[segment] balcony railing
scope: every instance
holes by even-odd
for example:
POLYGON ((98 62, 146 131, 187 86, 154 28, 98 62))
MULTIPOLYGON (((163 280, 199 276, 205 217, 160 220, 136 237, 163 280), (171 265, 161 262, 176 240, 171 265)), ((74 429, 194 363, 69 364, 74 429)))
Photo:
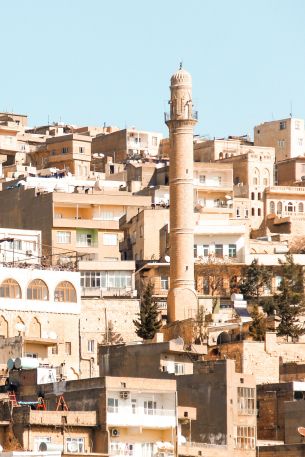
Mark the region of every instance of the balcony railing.
MULTIPOLYGON (((177 119, 179 120, 198 120, 198 111, 194 110, 193 109, 191 116, 191 117, 180 116, 182 117, 177 119)), ((171 114, 168 112, 164 112, 164 118, 165 122, 172 120, 171 119, 171 114)))
POLYGON ((145 427, 164 428, 168 428, 175 427, 176 419, 176 410, 158 409, 139 409, 133 414, 131 407, 125 406, 127 407, 107 407, 107 424, 110 426, 140 426, 145 427))

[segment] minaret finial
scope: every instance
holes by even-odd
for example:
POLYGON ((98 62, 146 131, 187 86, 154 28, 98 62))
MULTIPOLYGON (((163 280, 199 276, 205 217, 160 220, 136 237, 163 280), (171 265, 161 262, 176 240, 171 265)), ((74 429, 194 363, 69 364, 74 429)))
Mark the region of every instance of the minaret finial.
POLYGON ((183 63, 184 62, 180 61, 179 70, 183 69, 182 68, 183 63))

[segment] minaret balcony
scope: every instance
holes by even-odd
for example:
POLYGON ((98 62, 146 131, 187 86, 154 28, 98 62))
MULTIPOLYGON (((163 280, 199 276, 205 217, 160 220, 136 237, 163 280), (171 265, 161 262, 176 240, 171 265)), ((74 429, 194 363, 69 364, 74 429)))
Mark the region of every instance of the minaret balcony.
POLYGON ((167 112, 164 112, 164 117, 165 123, 172 120, 193 120, 198 121, 198 111, 193 110, 191 114, 191 116, 192 117, 183 115, 183 114, 175 116, 174 118, 171 118, 171 113, 167 112))

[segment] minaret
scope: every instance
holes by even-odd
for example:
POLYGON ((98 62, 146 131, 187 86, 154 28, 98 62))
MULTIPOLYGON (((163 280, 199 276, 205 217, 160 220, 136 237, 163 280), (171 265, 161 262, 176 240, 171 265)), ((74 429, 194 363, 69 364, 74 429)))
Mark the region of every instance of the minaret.
POLYGON ((167 299, 168 309, 168 317, 169 323, 191 317, 192 313, 197 311, 197 297, 194 287, 194 236, 193 232, 194 224, 193 181, 193 128, 197 121, 197 113, 193 113, 192 92, 192 76, 181 67, 171 78, 171 85, 170 114, 166 116, 165 121, 169 129, 170 147, 170 267, 170 288, 167 299))

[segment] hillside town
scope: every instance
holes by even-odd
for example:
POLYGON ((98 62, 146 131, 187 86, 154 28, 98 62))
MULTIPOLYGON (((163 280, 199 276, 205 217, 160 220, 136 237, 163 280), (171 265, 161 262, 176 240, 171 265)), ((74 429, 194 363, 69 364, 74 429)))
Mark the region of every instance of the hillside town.
POLYGON ((72 125, 61 122, 31 127, 28 115, 9 112, 0 112, 0 443, 7 456, 58 456, 62 455, 158 457, 300 457, 305 455, 305 132, 304 119, 292 117, 262 122, 253 127, 253 134, 215 138, 194 134, 194 128, 200 116, 193 101, 192 76, 182 66, 171 76, 168 110, 163 116, 169 134, 110 125, 72 125))

